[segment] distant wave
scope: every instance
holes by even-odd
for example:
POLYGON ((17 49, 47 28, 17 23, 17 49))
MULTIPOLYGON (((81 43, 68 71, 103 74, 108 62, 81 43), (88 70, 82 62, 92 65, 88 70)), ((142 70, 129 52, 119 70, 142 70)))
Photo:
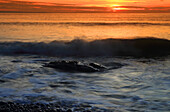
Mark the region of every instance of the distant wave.
POLYGON ((1 42, 0 45, 0 54, 3 55, 13 55, 32 54, 36 55, 57 56, 77 56, 81 57, 92 56, 161 56, 170 55, 170 40, 161 39, 155 38, 142 38, 138 39, 112 39, 96 40, 89 42, 82 40, 77 39, 69 42, 65 42, 55 41, 49 43, 45 43, 41 42, 40 43, 26 42, 1 42))
POLYGON ((73 25, 77 26, 75 25, 88 26, 93 26, 100 25, 105 26, 103 25, 108 26, 124 25, 140 25, 144 26, 149 25, 157 25, 166 26, 170 26, 170 23, 157 23, 141 22, 112 22, 114 23, 106 22, 0 22, 0 25, 73 25))

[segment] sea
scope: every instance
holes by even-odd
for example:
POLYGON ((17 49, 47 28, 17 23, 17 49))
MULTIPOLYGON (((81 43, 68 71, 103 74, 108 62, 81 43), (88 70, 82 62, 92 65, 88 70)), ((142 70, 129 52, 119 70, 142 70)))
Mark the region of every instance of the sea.
POLYGON ((170 112, 170 57, 169 53, 170 43, 170 13, 0 13, 0 101, 24 103, 44 103, 46 104, 59 102, 65 106, 73 105, 70 108, 74 111, 75 108, 79 107, 85 110, 94 110, 100 112, 156 112, 170 112), (53 61, 61 61, 59 60, 75 61, 91 63, 92 62, 106 66, 112 63, 119 63, 125 66, 115 69, 111 69, 102 72, 88 73, 79 73, 60 71, 56 69, 45 67, 43 65, 53 61))

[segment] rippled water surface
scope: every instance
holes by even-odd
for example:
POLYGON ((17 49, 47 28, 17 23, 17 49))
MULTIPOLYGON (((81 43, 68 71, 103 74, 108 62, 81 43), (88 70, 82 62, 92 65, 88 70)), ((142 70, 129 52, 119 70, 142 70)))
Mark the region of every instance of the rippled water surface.
POLYGON ((151 59, 146 59, 142 58, 138 59, 130 58, 111 58, 107 57, 97 58, 65 58, 45 57, 35 56, 0 56, 0 100, 3 101, 38 102, 45 103, 61 101, 73 101, 77 103, 87 103, 92 106, 100 109, 104 109, 107 111, 111 110, 126 111, 149 111, 153 112, 170 111, 170 75, 170 57, 163 58, 151 59), (74 60, 90 62, 97 62, 101 64, 108 65, 113 62, 118 62, 124 64, 123 68, 109 70, 104 72, 98 73, 92 73, 88 74, 84 73, 74 73, 60 72, 52 68, 48 68, 41 66, 45 63, 56 60, 64 60, 74 60))
POLYGON ((161 38, 170 39, 170 35, 169 31, 170 27, 170 13, 158 13, 160 14, 154 13, 0 13, 0 42, 9 41, 35 42, 50 42, 56 40, 69 41, 75 39, 93 40, 98 39, 117 38, 121 38, 125 39, 129 38, 148 37, 154 37, 161 38))

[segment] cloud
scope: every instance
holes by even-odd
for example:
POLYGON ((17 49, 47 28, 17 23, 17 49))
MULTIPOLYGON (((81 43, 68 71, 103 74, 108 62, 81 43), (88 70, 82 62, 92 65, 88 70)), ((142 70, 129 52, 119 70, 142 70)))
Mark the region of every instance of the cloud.
POLYGON ((10 11, 8 10, 12 11, 17 12, 15 11, 20 12, 84 12, 88 11, 101 12, 109 10, 107 7, 103 7, 89 6, 85 6, 74 4, 64 4, 52 3, 36 2, 19 1, 13 0, 1 0, 0 3, 0 11, 10 11))
POLYGON ((131 8, 142 8, 146 10, 151 10, 164 11, 170 11, 170 7, 143 7, 129 6, 124 6, 130 9, 131 8))
MULTIPOLYGON (((98 5, 99 6, 94 5, 90 5, 76 4, 70 4, 54 3, 36 2, 23 1, 11 0, 0 0, 0 12, 111 12, 112 10, 112 8, 110 7, 106 7, 98 5)), ((135 12, 137 10, 143 12, 170 12, 170 7, 148 7, 130 6, 118 6, 121 8, 125 8, 128 10, 123 10, 122 12, 135 12)), ((118 11, 120 12, 122 11, 118 11)))

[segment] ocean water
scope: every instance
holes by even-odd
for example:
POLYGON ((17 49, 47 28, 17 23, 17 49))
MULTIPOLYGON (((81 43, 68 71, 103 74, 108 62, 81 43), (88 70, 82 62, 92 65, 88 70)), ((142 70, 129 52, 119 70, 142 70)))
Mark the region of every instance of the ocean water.
POLYGON ((170 13, 85 13, 1 13, 0 16, 0 95, 0 101, 10 101, 24 103, 33 103, 37 102, 44 103, 52 103, 59 102, 64 104, 69 107, 71 102, 73 104, 71 108, 74 110, 77 106, 81 108, 92 110, 110 112, 108 111, 129 112, 133 111, 146 112, 166 112, 170 111, 170 50, 169 52, 170 46, 170 13), (125 65, 122 67, 117 69, 113 69, 102 72, 90 73, 70 73, 42 66, 45 64, 57 60, 74 60, 82 62, 95 62, 103 65, 108 66, 114 62, 125 65))
POLYGON ((0 41, 13 41, 36 42, 50 42, 56 40, 62 40, 67 41, 75 39, 95 40, 95 39, 118 38, 128 38, 149 37, 153 37, 170 39, 170 31, 169 33, 170 25, 170 14, 168 13, 124 13, 67 13, 15 13, 9 14, 11 13, 0 13, 0 41))

